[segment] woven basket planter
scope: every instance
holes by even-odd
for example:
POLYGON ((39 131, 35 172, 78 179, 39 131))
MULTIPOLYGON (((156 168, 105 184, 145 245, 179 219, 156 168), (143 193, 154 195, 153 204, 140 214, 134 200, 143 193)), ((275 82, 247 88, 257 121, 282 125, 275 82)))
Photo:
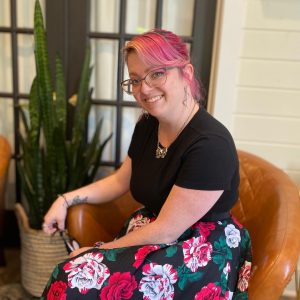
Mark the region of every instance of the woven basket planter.
POLYGON ((29 292, 33 296, 40 297, 45 287, 56 264, 62 261, 68 257, 68 255, 63 241, 59 234, 56 234, 52 236, 47 235, 41 230, 35 230, 30 228, 28 218, 24 210, 23 206, 17 203, 15 209, 20 230, 21 246, 21 282, 25 290, 29 292))

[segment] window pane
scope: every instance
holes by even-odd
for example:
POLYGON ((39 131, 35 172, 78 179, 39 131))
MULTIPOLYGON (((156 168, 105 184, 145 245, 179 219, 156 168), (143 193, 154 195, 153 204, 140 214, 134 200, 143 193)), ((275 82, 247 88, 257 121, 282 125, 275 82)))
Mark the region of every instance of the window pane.
POLYGON ((178 0, 165 0, 163 3, 163 28, 174 32, 179 35, 189 36, 192 35, 193 16, 194 10, 194 0, 184 0, 186 1, 178 0))
POLYGON ((103 119, 102 127, 99 138, 102 142, 113 132, 113 136, 110 141, 106 145, 102 156, 102 160, 106 161, 110 161, 114 160, 115 154, 115 140, 116 126, 115 128, 116 120, 116 111, 115 107, 97 105, 93 105, 90 112, 88 126, 88 130, 89 140, 93 137, 97 123, 99 120, 103 119))
POLYGON ((10 26, 10 1, 8 0, 1 0, 0 3, 0 26, 10 26))
MULTIPOLYGON (((126 101, 133 101, 134 103, 135 99, 132 95, 128 95, 127 93, 123 91, 123 100, 126 101)), ((123 80, 125 80, 129 78, 128 69, 126 64, 125 63, 124 67, 123 80)))
MULTIPOLYGON (((0 98, 0 120, 1 118, 0 127, 0 134, 7 138, 13 153, 14 145, 14 124, 13 99, 4 98, 0 98)), ((16 201, 15 190, 15 167, 14 160, 11 159, 8 173, 5 202, 5 209, 14 209, 15 199, 16 201)))
POLYGON ((92 54, 92 59, 93 71, 91 81, 91 85, 93 88, 93 98, 100 99, 105 99, 107 100, 116 99, 117 89, 117 72, 118 66, 117 62, 118 56, 118 42, 113 40, 104 39, 94 40, 91 40, 92 54))
MULTIPOLYGON (((34 18, 34 14, 35 0, 17 0, 17 26, 20 27, 33 28, 34 18)), ((39 0, 41 5, 44 18, 44 23, 45 21, 45 0, 39 0)))
MULTIPOLYGON (((29 99, 20 99, 19 101, 19 105, 22 110, 23 111, 27 121, 30 127, 29 107, 29 99)), ((25 138, 26 134, 25 128, 22 118, 20 118, 19 129, 20 132, 25 138)))
POLYGON ((0 127, 0 135, 1 135, 5 136, 8 140, 12 147, 14 146, 14 120, 13 103, 13 99, 1 98, 0 99, 0 120, 1 118, 0 127))
POLYGON ((25 35, 21 34, 19 35, 18 36, 18 51, 19 73, 19 89, 20 93, 29 93, 32 82, 34 77, 36 73, 35 69, 34 52, 34 40, 32 35, 25 35))
POLYGON ((154 28, 155 24, 155 17, 156 1, 150 0, 127 0, 126 19, 126 32, 129 33, 135 34, 144 32, 154 28))
POLYGON ((123 110, 123 114, 122 116, 123 118, 121 138, 121 161, 123 161, 126 157, 131 140, 132 135, 135 125, 141 114, 141 109, 139 108, 124 107, 123 110))
POLYGON ((120 0, 109 0, 111 1, 103 0, 91 0, 91 26, 90 24, 91 31, 102 32, 118 32, 119 26, 119 16, 120 0))
POLYGON ((10 34, 2 33, 0 33, 0 46, 1 44, 0 51, 0 91, 3 92, 12 92, 12 63, 11 38, 10 34))

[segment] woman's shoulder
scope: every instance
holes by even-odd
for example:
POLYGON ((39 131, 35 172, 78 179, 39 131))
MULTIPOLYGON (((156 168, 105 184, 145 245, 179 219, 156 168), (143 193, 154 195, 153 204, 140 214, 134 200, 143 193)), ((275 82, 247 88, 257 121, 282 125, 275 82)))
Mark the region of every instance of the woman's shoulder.
POLYGON ((230 141, 232 144, 233 138, 229 131, 224 125, 208 112, 207 112, 205 108, 201 108, 196 114, 192 120, 190 124, 190 133, 193 138, 197 140, 208 139, 220 139, 230 141))

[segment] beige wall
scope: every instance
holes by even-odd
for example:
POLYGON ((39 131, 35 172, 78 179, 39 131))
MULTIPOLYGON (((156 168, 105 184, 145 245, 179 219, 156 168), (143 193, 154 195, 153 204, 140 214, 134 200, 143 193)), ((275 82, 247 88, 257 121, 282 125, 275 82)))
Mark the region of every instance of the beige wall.
POLYGON ((246 150, 259 155, 270 161, 287 172, 300 189, 300 0, 221 0, 222 12, 220 19, 218 37, 218 52, 215 57, 215 80, 211 110, 213 114, 227 126, 233 134, 238 148, 246 150))

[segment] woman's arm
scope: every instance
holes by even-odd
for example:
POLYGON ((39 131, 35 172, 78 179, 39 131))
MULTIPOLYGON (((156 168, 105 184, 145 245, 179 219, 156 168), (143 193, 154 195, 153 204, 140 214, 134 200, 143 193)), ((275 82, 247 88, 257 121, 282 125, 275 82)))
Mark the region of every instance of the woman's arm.
POLYGON ((54 202, 48 211, 44 218, 43 230, 47 233, 50 234, 54 233, 57 229, 63 230, 65 227, 65 221, 68 207, 82 203, 86 203, 97 204, 107 202, 117 198, 129 190, 131 174, 131 160, 128 156, 118 170, 110 176, 88 185, 70 192, 66 193, 62 196, 59 196, 54 202))
POLYGON ((127 156, 120 168, 111 175, 88 185, 70 192, 64 194, 67 200, 68 206, 75 205, 79 203, 85 203, 96 204, 108 202, 112 200, 117 198, 128 191, 129 191, 130 182, 131 174, 131 159, 127 156))
MULTIPOLYGON (((174 186, 171 191, 156 220, 132 232, 117 240, 104 244, 99 248, 104 249, 108 249, 138 245, 169 243, 173 242, 188 228, 195 223, 209 211, 223 193, 223 191, 209 191, 188 189, 174 186)), ((74 256, 90 248, 83 248, 71 254, 74 256)))

